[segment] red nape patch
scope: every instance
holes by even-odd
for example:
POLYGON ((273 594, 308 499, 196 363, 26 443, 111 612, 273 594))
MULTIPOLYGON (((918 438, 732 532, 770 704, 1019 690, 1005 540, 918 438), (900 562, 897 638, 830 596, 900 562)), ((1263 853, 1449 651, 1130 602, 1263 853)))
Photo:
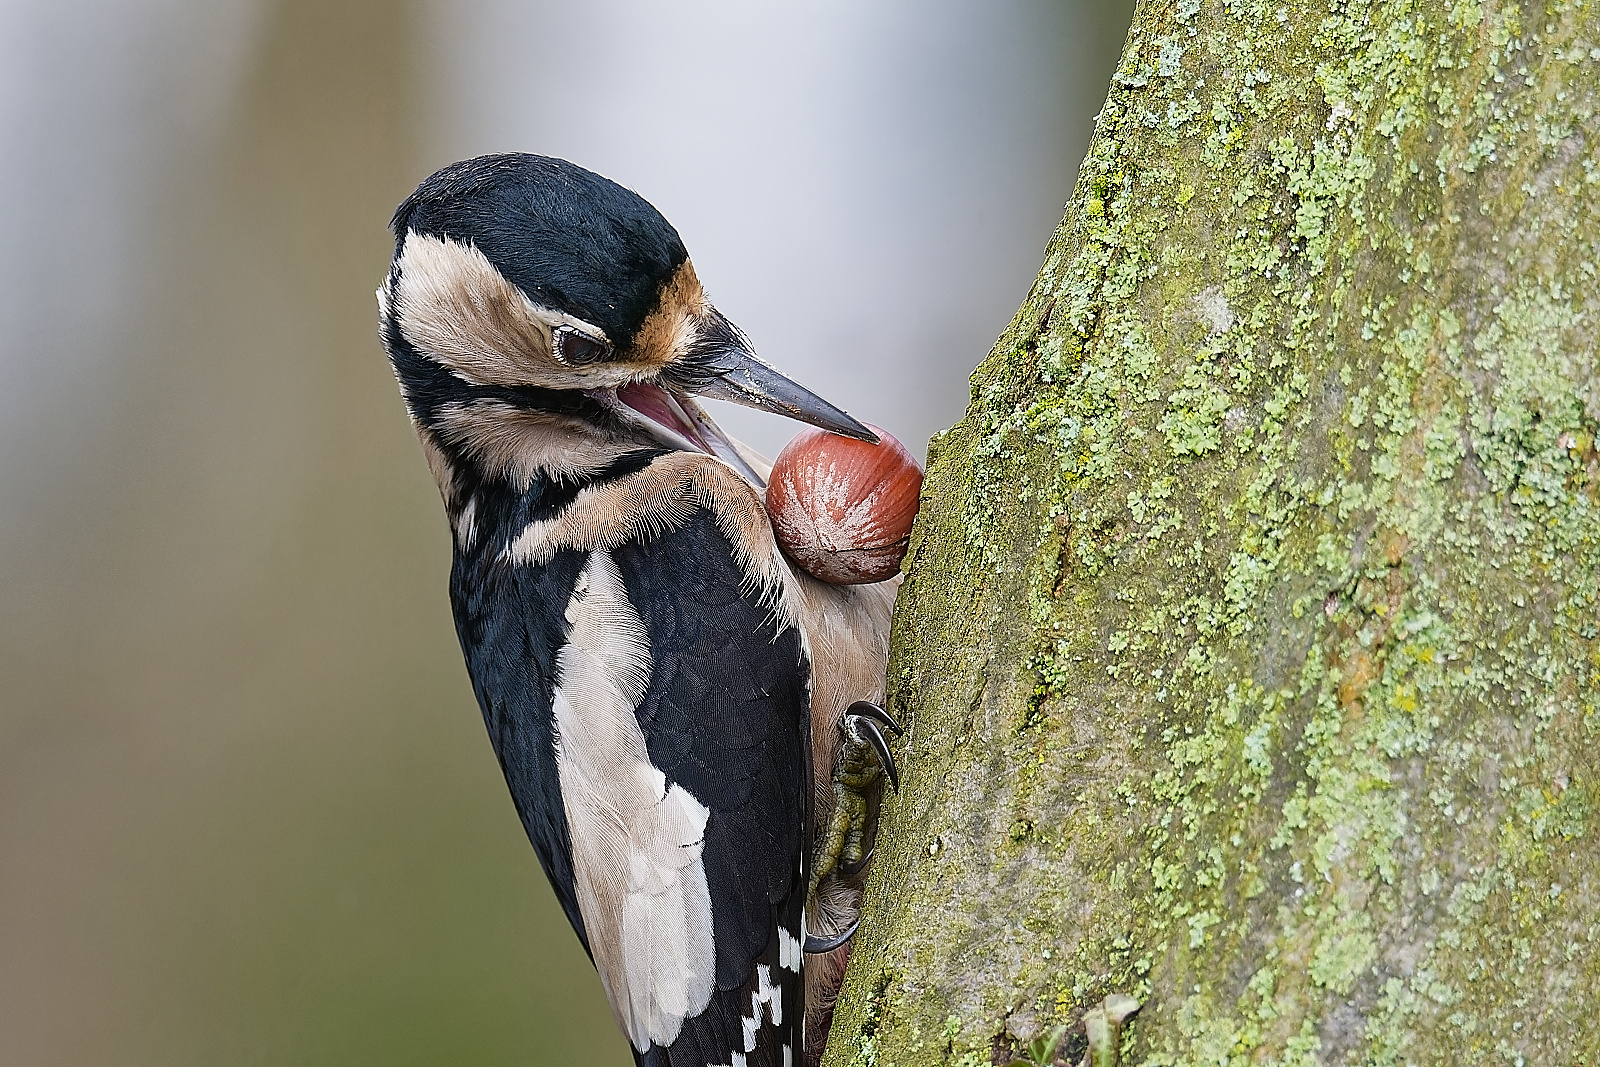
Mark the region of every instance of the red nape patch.
POLYGON ((644 383, 632 383, 618 387, 616 394, 620 402, 649 419, 676 432, 695 444, 708 455, 715 453, 692 420, 688 418, 676 401, 661 387, 644 383))

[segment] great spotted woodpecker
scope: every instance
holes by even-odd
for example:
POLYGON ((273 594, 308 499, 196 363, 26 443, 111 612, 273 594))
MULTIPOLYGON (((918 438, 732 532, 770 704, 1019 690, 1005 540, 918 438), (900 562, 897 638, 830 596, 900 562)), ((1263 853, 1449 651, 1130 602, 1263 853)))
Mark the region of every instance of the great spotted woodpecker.
POLYGON ((836 588, 794 570, 777 548, 760 497, 765 461, 719 431, 693 397, 714 397, 772 411, 852 437, 875 439, 865 426, 756 359, 744 335, 709 303, 676 230, 639 195, 566 161, 531 155, 494 155, 454 164, 429 177, 394 213, 395 257, 379 295, 382 340, 443 499, 455 542, 450 594, 469 674, 519 815, 641 1065, 787 1067, 818 1058, 853 930, 882 769, 895 773, 881 727, 896 727, 871 701, 881 702, 894 583, 836 588))

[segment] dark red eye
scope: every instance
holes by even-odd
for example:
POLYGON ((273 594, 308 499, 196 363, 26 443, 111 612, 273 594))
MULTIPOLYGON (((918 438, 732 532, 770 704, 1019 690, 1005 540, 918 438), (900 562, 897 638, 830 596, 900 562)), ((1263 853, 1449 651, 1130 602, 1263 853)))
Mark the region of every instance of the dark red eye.
POLYGON ((571 366, 580 366, 602 361, 610 357, 612 350, 609 344, 584 334, 569 326, 558 326, 552 331, 556 358, 564 364, 571 366))

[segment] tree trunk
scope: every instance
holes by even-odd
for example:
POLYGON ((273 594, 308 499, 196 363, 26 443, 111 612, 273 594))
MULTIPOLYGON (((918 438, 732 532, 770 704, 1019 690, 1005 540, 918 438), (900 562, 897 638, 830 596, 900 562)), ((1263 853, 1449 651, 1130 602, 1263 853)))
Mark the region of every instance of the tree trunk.
MULTIPOLYGON (((1600 607, 1600 387, 1595 348, 1600 318, 1600 13, 1595 4, 1457 0, 1143 0, 1068 211, 1028 300, 977 373, 965 421, 934 442, 921 520, 897 613, 890 676, 892 710, 906 722, 903 792, 887 801, 865 917, 828 1052, 829 1067, 999 1063, 1114 992, 1145 1003, 1122 1036, 1125 1063, 1595 1064, 1600 1049, 1600 758, 1600 607)), ((1082 1053, 1081 1030, 1055 1051, 1065 1063, 1082 1053)))

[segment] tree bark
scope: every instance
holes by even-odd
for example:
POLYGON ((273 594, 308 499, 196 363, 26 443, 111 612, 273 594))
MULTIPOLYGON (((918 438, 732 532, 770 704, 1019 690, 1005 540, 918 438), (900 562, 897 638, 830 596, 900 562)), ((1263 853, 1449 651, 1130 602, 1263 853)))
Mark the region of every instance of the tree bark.
MULTIPOLYGON (((1600 279, 1600 13, 1593 2, 1142 0, 1072 201, 1027 301, 976 374, 965 420, 936 440, 894 632, 890 707, 906 724, 903 791, 887 800, 865 916, 827 1054, 829 1067, 999 1063, 1114 992, 1145 1003, 1122 1035, 1123 1062, 1151 1064, 1595 1063, 1600 1053, 1600 757, 1600 453, 1600 279)), ((1081 1032, 1055 1053, 1076 1063, 1081 1032)))

